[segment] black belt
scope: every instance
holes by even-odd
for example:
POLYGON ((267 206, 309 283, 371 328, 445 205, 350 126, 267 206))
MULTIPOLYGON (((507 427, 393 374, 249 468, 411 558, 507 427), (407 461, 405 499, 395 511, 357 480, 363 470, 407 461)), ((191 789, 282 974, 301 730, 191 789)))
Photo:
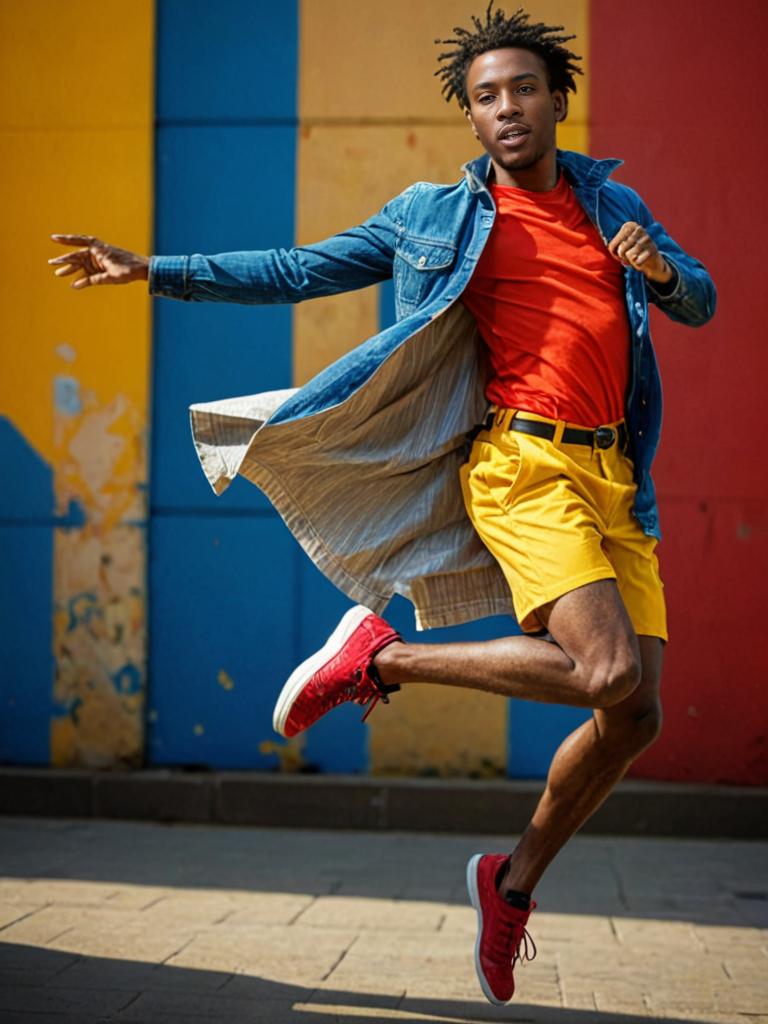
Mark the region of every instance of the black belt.
MULTIPOLYGON (((564 427, 560 443, 586 445, 594 448, 609 449, 616 441, 620 450, 626 451, 628 436, 625 423, 621 422, 617 427, 601 426, 593 430, 570 427, 564 427)), ((553 440, 557 426, 553 423, 527 419, 515 415, 504 429, 515 431, 553 440)), ((507 411, 503 410, 490 411, 481 429, 489 430, 494 426, 503 426, 507 411)))

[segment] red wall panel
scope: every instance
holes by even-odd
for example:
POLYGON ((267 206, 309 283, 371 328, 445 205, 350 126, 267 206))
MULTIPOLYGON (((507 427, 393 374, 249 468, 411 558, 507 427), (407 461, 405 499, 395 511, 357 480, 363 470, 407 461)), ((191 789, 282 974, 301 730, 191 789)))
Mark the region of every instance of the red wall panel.
POLYGON ((626 162, 615 177, 636 187, 673 236, 709 267, 719 291, 718 313, 708 326, 695 330, 671 323, 661 313, 653 317, 653 333, 664 385, 665 415, 662 445, 655 471, 665 540, 659 550, 670 609, 671 641, 667 651, 664 687, 666 723, 662 739, 634 766, 634 775, 658 778, 759 784, 768 782, 768 644, 765 620, 768 565, 768 475, 766 453, 768 345, 764 308, 767 299, 765 167, 768 162, 768 138, 762 77, 768 10, 765 0, 740 0, 725 7, 715 0, 591 0, 591 154, 598 157, 619 156, 626 162))

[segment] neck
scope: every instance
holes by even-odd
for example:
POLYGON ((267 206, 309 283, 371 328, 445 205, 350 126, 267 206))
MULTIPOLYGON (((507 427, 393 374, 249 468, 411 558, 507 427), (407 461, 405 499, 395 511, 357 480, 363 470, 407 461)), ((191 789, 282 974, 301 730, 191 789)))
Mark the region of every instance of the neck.
POLYGON ((530 191, 538 192, 549 191, 557 185, 558 174, 555 149, 541 157, 535 164, 528 167, 519 169, 505 169, 492 160, 494 182, 499 185, 514 187, 530 191))

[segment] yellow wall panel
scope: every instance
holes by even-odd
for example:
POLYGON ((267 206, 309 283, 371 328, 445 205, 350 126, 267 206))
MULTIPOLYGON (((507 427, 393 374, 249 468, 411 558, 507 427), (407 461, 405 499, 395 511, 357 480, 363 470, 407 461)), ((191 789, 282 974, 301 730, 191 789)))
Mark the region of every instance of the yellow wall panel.
POLYGON ((153 106, 153 69, 154 3, 150 0, 131 0, 130 5, 94 0, 18 0, 4 0, 0 7, 0 116, 3 126, 50 128, 58 130, 64 128, 145 127, 153 106))
MULTIPOLYGON (((301 0, 301 57, 300 106, 302 120, 349 119, 359 121, 378 119, 406 122, 422 118, 458 123, 462 116, 455 101, 448 106, 441 95, 439 80, 433 77, 439 53, 448 48, 434 45, 435 38, 452 38, 454 26, 471 27, 471 14, 485 15, 486 0, 372 0, 357 4, 347 0, 301 0)), ((588 0, 532 0, 524 5, 534 21, 565 25, 569 33, 578 35, 570 47, 587 60, 588 0)), ((570 112, 574 121, 586 121, 588 91, 585 76, 577 79, 578 91, 570 112)), ((509 15, 520 5, 514 0, 505 6, 509 15)))
POLYGON ((146 638, 144 601, 146 558, 144 531, 134 522, 146 519, 146 451, 150 358, 150 303, 139 289, 70 290, 68 280, 54 279, 45 259, 65 251, 48 240, 51 232, 87 232, 107 237, 144 253, 151 249, 152 183, 154 4, 149 0, 134 0, 130 7, 82 0, 0 4, 0 185, 8 243, 0 256, 0 304, 3 310, 0 410, 51 467, 58 513, 65 513, 72 502, 84 513, 82 527, 55 530, 52 639, 56 669, 55 696, 64 708, 78 706, 77 715, 58 718, 50 726, 53 763, 111 764, 141 761, 146 638))
POLYGON ((506 747, 508 731, 506 698, 470 690, 425 684, 411 684, 403 687, 389 707, 370 719, 369 755, 372 774, 411 775, 429 774, 437 771, 444 776, 504 777, 506 767, 506 747))
MULTIPOLYGON (((467 126, 461 122, 451 126, 317 125, 302 130, 298 157, 297 242, 305 245, 362 221, 414 181, 414 167, 422 167, 421 178, 447 182, 458 179, 460 164, 480 152, 467 126)), ((294 380, 298 385, 378 330, 378 297, 375 289, 368 289, 303 304, 294 311, 294 380)))
POLYGON ((40 454, 52 462, 54 451, 52 387, 55 374, 75 375, 82 389, 124 394, 145 418, 148 392, 149 326, 150 304, 138 288, 96 288, 75 294, 65 281, 54 278, 46 260, 65 251, 49 240, 51 231, 89 231, 144 252, 149 249, 151 230, 151 135, 146 128, 102 131, 0 130, 0 194, 14 198, 3 211, 8 228, 25 243, 4 252, 0 291, 3 314, 3 374, 0 383, 0 411, 10 417, 40 454), (34 372, 30 372, 33 351, 34 372))
MULTIPOLYGON (((452 36, 454 25, 469 26, 472 13, 483 14, 487 3, 468 4, 465 0, 301 0, 300 79, 300 128, 297 183, 297 236, 300 243, 311 242, 363 220, 415 180, 454 182, 460 177, 460 165, 478 154, 477 145, 456 103, 446 104, 434 75, 440 50, 432 40, 452 36)), ((414 685, 399 693, 390 713, 373 716, 370 721, 371 771, 417 773, 438 771, 445 774, 504 774, 507 758, 506 702, 498 698, 441 687, 414 685)), ((294 320, 294 368, 298 384, 376 331, 377 295, 373 289, 298 307, 294 320)), ((578 36, 571 48, 587 60, 588 0, 533 0, 526 7, 533 19, 563 25, 578 36)), ((587 152, 588 80, 580 76, 567 122, 560 127, 559 145, 587 152)))

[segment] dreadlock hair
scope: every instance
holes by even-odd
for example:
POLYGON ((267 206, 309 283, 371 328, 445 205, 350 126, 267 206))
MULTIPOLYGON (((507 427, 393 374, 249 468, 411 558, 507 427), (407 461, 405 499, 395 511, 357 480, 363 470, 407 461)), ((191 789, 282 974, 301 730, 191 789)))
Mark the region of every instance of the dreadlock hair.
POLYGON ((454 26, 455 37, 450 39, 435 39, 435 45, 447 45, 455 48, 439 55, 438 60, 442 64, 434 74, 442 79, 442 93, 448 103, 454 96, 463 110, 469 109, 469 99, 466 88, 466 76, 471 63, 477 56, 490 50, 509 47, 522 48, 533 52, 542 58, 548 69, 549 85, 552 90, 577 91, 574 75, 584 73, 574 62, 582 59, 562 45, 576 37, 572 35, 558 35, 564 26, 549 26, 542 23, 529 23, 531 17, 521 8, 508 18, 503 10, 492 11, 494 0, 489 1, 484 24, 478 16, 472 16, 474 31, 454 26))

